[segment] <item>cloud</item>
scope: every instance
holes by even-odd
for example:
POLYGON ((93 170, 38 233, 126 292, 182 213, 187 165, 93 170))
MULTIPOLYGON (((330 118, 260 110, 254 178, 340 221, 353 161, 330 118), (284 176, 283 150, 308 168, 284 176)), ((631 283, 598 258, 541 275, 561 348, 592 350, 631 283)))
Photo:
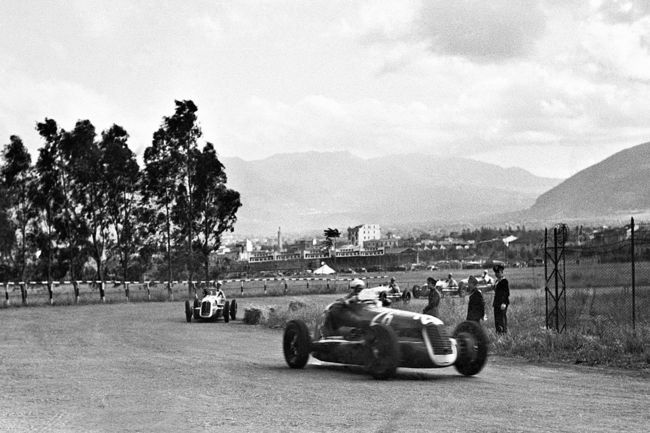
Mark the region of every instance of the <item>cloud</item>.
POLYGON ((397 13, 392 9, 384 9, 382 14, 373 9, 373 13, 362 14, 362 23, 363 33, 360 39, 367 43, 425 42, 430 52, 437 55, 460 56, 479 63, 492 62, 497 63, 528 56, 533 50, 536 42, 543 33, 545 26, 545 16, 538 2, 514 2, 503 0, 484 1, 478 0, 459 0, 451 2, 442 0, 416 2, 409 2, 407 7, 400 9, 401 13, 397 13))

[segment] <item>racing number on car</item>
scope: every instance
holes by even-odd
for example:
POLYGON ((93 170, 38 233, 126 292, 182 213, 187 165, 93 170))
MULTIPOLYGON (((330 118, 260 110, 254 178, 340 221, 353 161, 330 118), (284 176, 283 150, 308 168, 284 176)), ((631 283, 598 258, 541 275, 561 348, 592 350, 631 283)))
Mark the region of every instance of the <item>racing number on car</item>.
POLYGON ((414 314, 413 319, 417 321, 419 320, 420 321, 422 325, 426 325, 430 323, 435 323, 435 322, 434 318, 428 315, 414 314))
POLYGON ((382 312, 373 318, 371 322, 371 325, 378 324, 382 324, 388 326, 389 326, 392 321, 393 317, 393 313, 389 312, 382 312))

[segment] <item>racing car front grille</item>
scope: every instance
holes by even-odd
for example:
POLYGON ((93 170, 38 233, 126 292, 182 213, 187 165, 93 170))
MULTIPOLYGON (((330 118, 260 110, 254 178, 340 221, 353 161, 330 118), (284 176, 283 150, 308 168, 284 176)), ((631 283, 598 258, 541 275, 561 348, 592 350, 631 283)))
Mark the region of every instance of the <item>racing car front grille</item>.
POLYGON ((209 301, 203 301, 201 305, 201 314, 202 316, 206 316, 210 315, 211 311, 211 305, 209 301))
POLYGON ((444 355, 452 353, 451 342, 449 337, 447 333, 443 327, 436 325, 427 325, 426 328, 426 332, 432 347, 434 354, 439 355, 444 355))

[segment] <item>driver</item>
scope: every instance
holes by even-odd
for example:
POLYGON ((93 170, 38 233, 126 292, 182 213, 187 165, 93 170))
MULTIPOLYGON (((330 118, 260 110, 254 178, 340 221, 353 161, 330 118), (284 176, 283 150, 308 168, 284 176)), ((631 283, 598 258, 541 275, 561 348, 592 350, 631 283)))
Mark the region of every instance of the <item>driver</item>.
POLYGON ((221 288, 223 284, 223 282, 219 280, 220 281, 217 281, 215 285, 216 287, 216 296, 218 297, 225 298, 225 295, 222 289, 221 288))
POLYGON ((388 287, 390 288, 390 292, 394 294, 400 294, 401 292, 399 287, 394 277, 391 277, 390 280, 388 287))
POLYGON ((320 328, 321 335, 326 338, 335 335, 349 335, 355 327, 354 326, 356 316, 354 312, 356 306, 361 305, 359 298, 359 294, 365 287, 365 282, 357 278, 350 281, 350 292, 344 297, 337 300, 329 306, 325 312, 324 322, 320 328))
POLYGON ((447 278, 446 281, 449 288, 456 287, 458 287, 458 285, 457 281, 453 278, 453 274, 451 273, 449 273, 447 278))

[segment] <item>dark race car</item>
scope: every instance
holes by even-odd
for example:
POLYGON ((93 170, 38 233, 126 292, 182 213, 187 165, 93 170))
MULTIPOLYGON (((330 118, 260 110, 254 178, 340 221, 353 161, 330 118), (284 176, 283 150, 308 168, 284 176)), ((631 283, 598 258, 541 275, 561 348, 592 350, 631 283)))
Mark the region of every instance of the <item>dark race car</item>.
POLYGON ((230 319, 235 320, 237 312, 237 302, 235 298, 228 302, 224 294, 217 291, 206 291, 203 298, 200 300, 195 298, 192 304, 189 299, 185 301, 185 313, 187 323, 191 322, 192 318, 196 320, 215 321, 221 318, 227 323, 230 319))
POLYGON ((347 302, 338 301, 328 306, 313 338, 306 324, 300 320, 292 320, 286 326, 283 338, 283 349, 286 362, 292 368, 302 368, 306 365, 310 355, 321 361, 362 366, 376 379, 392 378, 398 367, 419 368, 435 368, 453 366, 463 375, 474 375, 481 371, 487 359, 488 339, 480 325, 474 322, 466 321, 458 325, 450 337, 442 321, 433 316, 389 308, 374 300, 347 302))

